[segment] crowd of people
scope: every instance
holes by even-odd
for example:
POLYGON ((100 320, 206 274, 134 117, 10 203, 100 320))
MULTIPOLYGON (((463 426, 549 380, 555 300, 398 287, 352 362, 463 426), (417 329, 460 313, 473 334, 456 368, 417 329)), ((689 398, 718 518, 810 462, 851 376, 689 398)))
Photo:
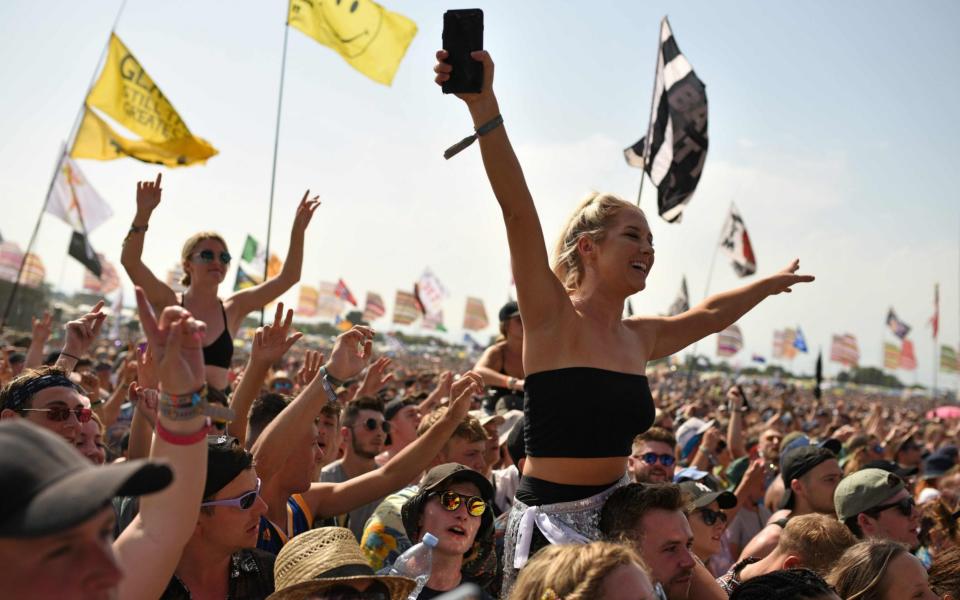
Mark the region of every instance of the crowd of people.
MULTIPOLYGON (((295 216, 287 261, 280 275, 222 300, 217 294, 232 258, 221 235, 205 231, 189 238, 181 254, 186 291, 177 295, 140 261, 151 214, 161 203, 161 178, 137 185, 137 213, 123 246, 123 265, 135 287, 142 338, 126 345, 105 335, 103 302, 53 335, 58 324, 39 314, 28 336, 9 333, 0 360, 0 556, 6 566, 3 596, 14 598, 313 599, 496 598, 526 600, 960 599, 960 473, 956 443, 960 422, 926 419, 923 405, 839 388, 824 395, 790 381, 685 373, 660 360, 735 322, 763 300, 814 280, 793 263, 780 272, 716 296, 675 317, 622 317, 624 300, 643 289, 655 259, 651 229, 641 209, 612 195, 591 194, 574 210, 550 261, 533 201, 507 137, 493 89, 493 62, 484 51, 473 56, 485 66, 482 93, 461 95, 474 121, 486 172, 504 217, 518 299, 499 310, 500 336, 471 363, 439 370, 380 344, 372 327, 358 323, 327 345, 307 344, 282 302, 250 341, 235 343, 246 314, 275 300, 299 280, 307 226, 320 203, 305 193, 295 216), (407 576, 400 556, 432 546, 430 568, 420 581, 407 576)), ((441 50, 435 70, 438 84, 452 72, 441 50)))

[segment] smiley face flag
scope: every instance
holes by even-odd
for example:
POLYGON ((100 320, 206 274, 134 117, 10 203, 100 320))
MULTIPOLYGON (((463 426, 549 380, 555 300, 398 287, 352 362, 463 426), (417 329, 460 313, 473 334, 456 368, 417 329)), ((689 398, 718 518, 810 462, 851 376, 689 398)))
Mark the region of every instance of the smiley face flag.
POLYGON ((371 0, 289 0, 288 23, 316 41, 337 51, 350 65, 373 80, 386 85, 390 85, 408 46, 417 32, 416 24, 404 16, 387 10, 371 0))

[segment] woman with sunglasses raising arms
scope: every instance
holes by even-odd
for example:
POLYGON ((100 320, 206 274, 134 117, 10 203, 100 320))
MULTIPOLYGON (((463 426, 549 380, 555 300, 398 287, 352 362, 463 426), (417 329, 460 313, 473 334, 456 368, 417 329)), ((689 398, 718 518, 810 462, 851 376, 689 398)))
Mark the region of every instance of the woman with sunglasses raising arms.
MULTIPOLYGON (((487 51, 476 51, 471 57, 484 65, 481 92, 456 95, 468 106, 477 133, 456 147, 478 138, 485 171, 504 218, 524 335, 523 347, 525 432, 527 459, 505 537, 505 588, 509 591, 512 579, 531 554, 548 543, 583 542, 598 539, 599 512, 607 496, 630 480, 625 475, 632 440, 654 422, 654 403, 645 371, 648 360, 666 357, 711 334, 723 330, 769 296, 790 291, 793 285, 814 280, 812 276, 797 275, 798 259, 782 271, 732 291, 711 296, 692 309, 674 317, 622 317, 626 298, 644 289, 654 260, 652 227, 637 206, 609 194, 592 193, 578 205, 561 234, 551 269, 537 210, 509 140, 493 88, 494 65, 487 51), (591 411, 583 411, 583 400, 590 400, 591 411), (577 435, 583 431, 596 432, 591 436, 577 435)), ((443 85, 453 72, 446 50, 438 51, 435 82, 443 85)))
POLYGON ((193 235, 184 244, 181 258, 184 275, 181 281, 187 288, 179 296, 141 261, 145 236, 151 215, 161 201, 161 174, 154 182, 137 182, 137 212, 123 245, 121 262, 134 284, 142 287, 156 310, 172 305, 181 305, 208 325, 204 340, 203 351, 208 384, 218 389, 225 389, 228 384, 227 372, 230 367, 233 353, 232 339, 246 315, 274 300, 299 281, 302 267, 305 231, 315 210, 320 204, 318 197, 309 198, 309 189, 298 206, 292 229, 287 257, 280 274, 258 285, 235 292, 222 301, 218 296, 218 287, 224 280, 232 258, 222 237, 214 232, 201 232, 193 235))

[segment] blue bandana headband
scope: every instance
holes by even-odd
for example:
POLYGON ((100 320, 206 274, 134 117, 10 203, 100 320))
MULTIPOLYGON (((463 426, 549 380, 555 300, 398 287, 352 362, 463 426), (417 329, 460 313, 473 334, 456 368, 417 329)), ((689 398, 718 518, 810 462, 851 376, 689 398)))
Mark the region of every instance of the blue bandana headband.
POLYGON ((86 392, 78 385, 61 373, 50 373, 34 378, 13 390, 7 401, 6 406, 2 407, 18 411, 24 408, 27 401, 42 390, 53 387, 67 387, 72 389, 82 395, 86 396, 86 392))

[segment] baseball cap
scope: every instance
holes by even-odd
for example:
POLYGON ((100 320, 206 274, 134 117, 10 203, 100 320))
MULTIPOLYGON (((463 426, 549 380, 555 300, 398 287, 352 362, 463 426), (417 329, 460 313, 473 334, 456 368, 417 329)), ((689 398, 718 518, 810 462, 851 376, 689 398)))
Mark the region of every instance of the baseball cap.
POLYGON ((801 477, 823 462, 832 459, 836 459, 836 455, 828 449, 817 446, 808 445, 793 448, 781 457, 781 473, 785 491, 779 508, 786 508, 792 506, 793 492, 790 485, 792 481, 801 477))
POLYGON ((503 305, 499 311, 499 321, 502 322, 506 321, 514 317, 520 316, 518 304, 516 301, 509 301, 503 305))
POLYGON ((955 462, 948 456, 935 453, 923 460, 923 472, 922 479, 927 480, 942 477, 955 466, 955 462))
POLYGON ((210 498, 226 486, 242 472, 252 466, 253 458, 252 454, 243 449, 238 439, 228 435, 211 435, 207 437, 208 449, 208 461, 207 474, 203 498, 210 498))
POLYGON ((683 456, 687 456, 693 452, 692 442, 695 437, 705 432, 716 424, 716 420, 705 421, 695 417, 691 417, 678 427, 676 434, 677 442, 683 456))
POLYGON ((393 399, 385 404, 383 413, 384 419, 388 421, 395 417, 402 409, 408 406, 417 406, 421 402, 416 398, 410 396, 393 399))
POLYGON ((844 521, 883 503, 904 488, 904 483, 902 479, 889 471, 873 468, 866 468, 855 472, 843 479, 836 488, 834 498, 835 510, 840 521, 844 521))
POLYGON ((0 501, 0 537, 36 537, 54 534, 81 524, 109 504, 114 496, 138 496, 153 493, 163 489, 172 481, 173 473, 167 465, 137 460, 101 466, 95 466, 62 438, 24 420, 17 419, 0 422, 0 501))
POLYGON ((704 508, 716 500, 720 509, 729 509, 735 507, 737 503, 737 498, 732 492, 724 490, 718 491, 713 490, 703 483, 696 481, 684 481, 678 485, 694 509, 704 508))
POLYGON ((879 459, 881 460, 877 460, 871 461, 864 465, 863 468, 870 468, 879 469, 893 473, 899 477, 904 479, 915 476, 919 472, 919 468, 915 466, 907 468, 899 466, 896 462, 879 459))
POLYGON ((781 443, 780 453, 781 461, 781 471, 783 468, 783 459, 791 449, 814 445, 828 449, 836 455, 839 456, 843 446, 839 440, 832 438, 828 438, 816 444, 805 434, 797 432, 792 432, 785 437, 781 443))
POLYGON ((401 518, 407 535, 411 537, 415 536, 420 526, 419 521, 426 502, 432 493, 439 490, 449 483, 453 483, 459 481, 473 483, 480 490, 480 495, 488 504, 487 510, 482 514, 480 530, 477 535, 477 539, 483 538, 481 533, 494 526, 494 519, 492 507, 494 492, 492 484, 480 473, 458 463, 444 463, 429 470, 422 479, 417 494, 408 500, 401 508, 401 518))

